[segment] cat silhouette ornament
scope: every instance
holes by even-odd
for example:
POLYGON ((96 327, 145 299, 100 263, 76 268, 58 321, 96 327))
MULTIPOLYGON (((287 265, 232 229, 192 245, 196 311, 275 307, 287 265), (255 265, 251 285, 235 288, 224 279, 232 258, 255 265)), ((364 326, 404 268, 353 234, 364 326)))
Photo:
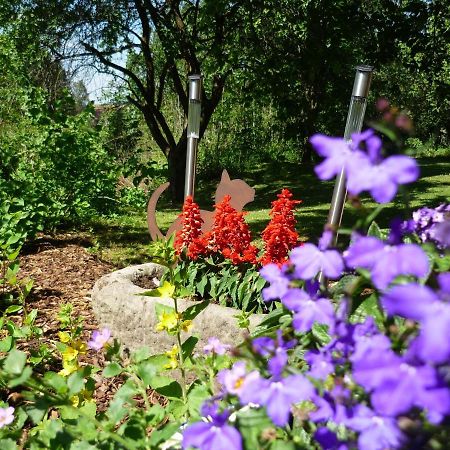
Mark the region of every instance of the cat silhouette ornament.
MULTIPOLYGON (((244 181, 240 179, 235 179, 231 180, 227 171, 223 170, 220 182, 216 190, 215 197, 215 204, 221 201, 227 194, 231 196, 230 205, 239 212, 243 210, 244 206, 254 200, 255 190, 244 181)), ((147 209, 147 217, 148 227, 152 240, 155 240, 170 236, 182 228, 182 218, 178 217, 170 226, 165 237, 158 227, 156 220, 156 205, 161 195, 168 187, 171 183, 167 182, 158 187, 153 193, 150 198, 147 209)), ((203 219, 202 230, 204 232, 211 230, 213 223, 214 211, 201 210, 201 218, 203 219)))

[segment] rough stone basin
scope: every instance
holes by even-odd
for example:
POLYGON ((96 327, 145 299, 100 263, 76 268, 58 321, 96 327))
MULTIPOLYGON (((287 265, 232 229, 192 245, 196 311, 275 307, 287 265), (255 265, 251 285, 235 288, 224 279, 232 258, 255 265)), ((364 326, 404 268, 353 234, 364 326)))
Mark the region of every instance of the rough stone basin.
MULTIPOLYGON (((155 327, 158 321, 155 312, 155 302, 173 306, 173 300, 146 296, 141 295, 148 290, 138 285, 155 277, 159 279, 165 270, 163 266, 153 263, 147 263, 128 267, 103 276, 95 283, 92 293, 92 305, 94 313, 101 327, 106 327, 110 329, 113 336, 119 340, 123 347, 132 351, 143 346, 148 346, 155 355, 171 349, 176 339, 165 332, 156 332, 155 327)), ((196 349, 201 349, 207 342, 209 338, 214 336, 218 338, 224 343, 235 345, 241 342, 243 337, 243 330, 237 326, 237 321, 234 317, 238 312, 234 309, 214 304, 210 304, 194 319, 191 333, 200 339, 196 349)), ((250 329, 256 327, 265 317, 261 314, 255 314, 250 319, 250 329)), ((192 305, 193 301, 178 299, 178 305, 180 312, 192 305)))

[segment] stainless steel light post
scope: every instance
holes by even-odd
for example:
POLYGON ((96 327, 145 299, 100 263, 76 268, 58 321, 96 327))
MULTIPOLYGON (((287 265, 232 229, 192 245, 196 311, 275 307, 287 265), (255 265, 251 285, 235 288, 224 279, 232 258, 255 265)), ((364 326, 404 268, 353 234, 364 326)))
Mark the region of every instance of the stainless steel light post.
POLYGON ((185 174, 185 186, 184 197, 190 196, 194 196, 196 167, 198 142, 200 135, 201 105, 202 78, 201 75, 191 75, 189 78, 189 97, 188 116, 187 139, 186 169, 185 174))
MULTIPOLYGON (((351 135, 360 132, 362 128, 367 102, 367 96, 369 91, 373 70, 372 66, 361 65, 356 67, 356 71, 352 94, 350 102, 346 125, 344 134, 344 138, 347 142, 351 142, 351 135)), ((336 243, 337 237, 337 230, 341 223, 346 196, 347 196, 344 167, 336 180, 330 207, 328 218, 328 224, 334 233, 334 244, 336 243)))

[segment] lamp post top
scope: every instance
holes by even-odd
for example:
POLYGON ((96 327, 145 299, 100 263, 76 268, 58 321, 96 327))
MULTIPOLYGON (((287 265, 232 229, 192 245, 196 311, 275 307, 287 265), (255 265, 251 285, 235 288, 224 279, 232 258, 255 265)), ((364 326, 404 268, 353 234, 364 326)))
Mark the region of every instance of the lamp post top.
POLYGON ((189 100, 198 101, 202 100, 201 99, 201 93, 202 75, 198 74, 193 74, 188 77, 189 81, 189 100))
POLYGON ((367 98, 374 68, 373 66, 364 65, 360 65, 356 67, 356 73, 353 87, 352 96, 357 97, 367 98))

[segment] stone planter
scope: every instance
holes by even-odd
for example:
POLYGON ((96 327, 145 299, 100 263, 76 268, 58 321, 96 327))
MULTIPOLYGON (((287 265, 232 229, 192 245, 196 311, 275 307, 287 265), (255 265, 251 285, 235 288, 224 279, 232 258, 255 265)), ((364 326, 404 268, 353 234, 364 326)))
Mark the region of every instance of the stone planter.
MULTIPOLYGON (((159 280, 165 269, 162 265, 149 263, 125 268, 104 276, 95 283, 92 293, 92 305, 94 313, 101 327, 106 327, 110 329, 113 336, 119 340, 123 347, 132 351, 143 346, 148 346, 153 354, 161 353, 171 349, 176 339, 165 332, 156 332, 155 328, 158 321, 155 312, 155 302, 173 306, 173 300, 153 297, 143 296, 142 293, 149 290, 138 285, 155 277, 159 280)), ((210 303, 193 321, 193 328, 191 333, 199 338, 198 349, 202 348, 207 342, 209 337, 216 337, 223 343, 235 345, 241 342, 244 335, 243 330, 238 328, 235 316, 238 312, 234 309, 210 303)), ((250 329, 254 329, 265 317, 261 314, 255 314, 250 319, 250 329)), ((191 300, 179 299, 178 304, 179 310, 182 311, 193 304, 191 300)))

